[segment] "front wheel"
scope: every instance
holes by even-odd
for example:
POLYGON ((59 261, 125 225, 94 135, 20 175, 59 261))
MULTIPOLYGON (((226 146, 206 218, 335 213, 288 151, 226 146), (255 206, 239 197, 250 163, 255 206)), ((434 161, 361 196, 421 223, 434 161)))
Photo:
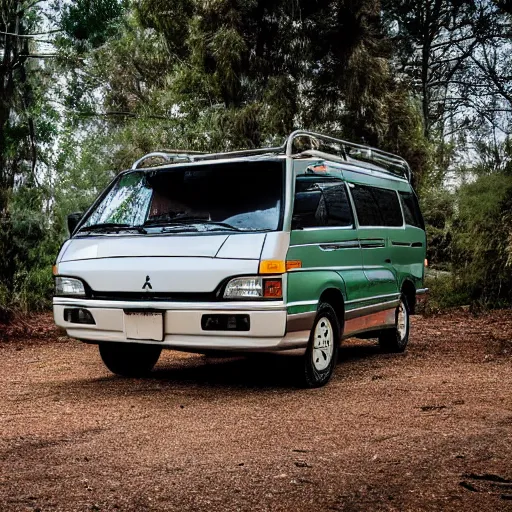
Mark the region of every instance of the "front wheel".
POLYGON ((319 307, 311 332, 307 349, 302 361, 301 370, 302 384, 306 387, 312 388, 323 386, 330 380, 337 361, 338 350, 340 342, 340 327, 338 319, 334 310, 329 304, 323 303, 319 307))
POLYGON ((105 365, 112 373, 126 377, 142 377, 147 375, 151 371, 158 360, 162 349, 158 346, 129 343, 113 342, 115 343, 105 342, 98 345, 99 349, 100 355, 105 365))
POLYGON ((399 304, 395 312, 395 327, 391 329, 387 329, 381 332, 379 339, 379 345, 384 352, 393 353, 397 353, 404 352, 407 346, 409 338, 410 320, 410 314, 407 301, 404 295, 402 294, 399 304))

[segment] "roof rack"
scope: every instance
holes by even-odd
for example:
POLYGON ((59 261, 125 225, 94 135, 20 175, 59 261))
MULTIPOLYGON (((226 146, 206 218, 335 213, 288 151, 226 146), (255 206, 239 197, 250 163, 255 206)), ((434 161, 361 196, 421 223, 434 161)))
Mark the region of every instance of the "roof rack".
POLYGON ((412 172, 407 162, 399 156, 369 146, 358 144, 317 133, 302 130, 298 130, 290 134, 282 146, 217 153, 205 153, 194 151, 167 150, 150 153, 145 155, 133 164, 132 169, 138 169, 143 162, 152 158, 161 158, 170 163, 193 162, 209 160, 215 160, 272 154, 279 154, 291 157, 318 157, 338 162, 346 162, 366 169, 389 173, 411 181, 412 177, 412 172))
POLYGON ((285 146, 276 147, 262 148, 247 150, 241 150, 228 152, 214 153, 206 153, 186 150, 182 151, 167 150, 148 153, 136 161, 132 166, 132 170, 138 169, 141 164, 147 160, 154 158, 160 158, 171 164, 176 163, 201 161, 206 160, 216 160, 234 158, 238 158, 246 156, 255 156, 269 154, 285 154, 285 146))
POLYGON ((147 160, 154 158, 160 158, 170 163, 175 163, 183 161, 193 161, 194 157, 204 154, 203 153, 194 151, 164 150, 149 153, 145 155, 136 161, 132 166, 132 170, 138 169, 140 164, 141 164, 147 160))
POLYGON ((379 170, 393 174, 405 179, 411 182, 412 176, 412 172, 407 162, 401 157, 369 146, 358 144, 313 132, 299 130, 292 133, 288 138, 286 142, 286 155, 290 157, 304 155, 321 156, 327 159, 331 155, 335 161, 343 161, 348 162, 354 165, 374 170, 379 170), (301 143, 301 138, 306 140, 301 143))

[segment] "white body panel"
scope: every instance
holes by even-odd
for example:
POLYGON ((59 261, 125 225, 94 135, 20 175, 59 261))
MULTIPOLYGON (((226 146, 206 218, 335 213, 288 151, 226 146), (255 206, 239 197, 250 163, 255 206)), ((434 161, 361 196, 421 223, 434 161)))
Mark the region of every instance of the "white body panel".
POLYGON ((234 275, 250 275, 258 273, 258 260, 232 260, 215 258, 179 257, 129 257, 125 258, 107 258, 59 263, 59 275, 74 277, 80 277, 96 292, 124 293, 132 292, 175 293, 198 293, 213 292, 224 279, 234 275), (151 290, 147 287, 142 289, 146 282, 146 276, 150 276, 151 290))
POLYGON ((231 259, 259 259, 267 234, 256 234, 217 235, 209 234, 186 236, 167 235, 107 236, 97 237, 99 236, 70 240, 61 251, 59 262, 76 261, 101 258, 146 257, 200 257, 211 258, 215 257, 231 259))
POLYGON ((73 239, 61 256, 60 261, 64 262, 98 258, 147 257, 214 257, 230 235, 224 234, 220 235, 188 236, 159 235, 155 236, 143 235, 123 235, 89 236, 77 239, 73 239))

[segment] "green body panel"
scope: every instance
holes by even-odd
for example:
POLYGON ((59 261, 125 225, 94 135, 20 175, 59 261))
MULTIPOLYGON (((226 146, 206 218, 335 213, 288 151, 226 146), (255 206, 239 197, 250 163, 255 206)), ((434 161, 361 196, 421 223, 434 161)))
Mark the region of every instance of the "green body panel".
MULTIPOLYGON (((287 303, 309 302, 309 304, 293 305, 288 308, 288 314, 308 312, 316 310, 316 302, 327 288, 336 288, 342 293, 345 303, 345 311, 381 303, 397 297, 405 281, 409 281, 418 289, 423 287, 424 261, 426 254, 426 235, 422 229, 406 225, 397 228, 383 227, 358 227, 357 223, 353 228, 316 228, 291 231, 287 260, 301 260, 302 269, 289 271, 287 285, 287 303)), ((411 192, 411 185, 404 180, 384 177, 380 174, 346 168, 338 164, 327 162, 331 173, 343 178, 348 183, 363 184, 396 191, 411 192)), ((308 163, 300 160, 295 169, 295 174, 302 174, 308 163)))
POLYGON ((319 295, 306 297, 301 285, 305 282, 320 280, 313 286, 323 292, 326 288, 320 281, 325 278, 325 272, 317 272, 321 269, 328 270, 330 278, 339 283, 343 283, 342 292, 345 302, 365 298, 369 293, 370 284, 365 275, 363 268, 361 250, 359 246, 356 229, 331 228, 327 229, 299 230, 291 232, 290 245, 287 256, 287 260, 299 260, 303 263, 300 271, 290 272, 288 279, 288 302, 311 300, 318 300, 319 295), (328 244, 341 244, 346 244, 343 248, 332 247, 328 244))
POLYGON ((397 232, 403 231, 403 228, 396 229, 392 228, 359 228, 358 232, 362 249, 363 265, 365 273, 370 283, 370 289, 371 295, 377 296, 398 293, 398 284, 397 273, 393 265, 391 240, 397 239, 397 232))
POLYGON ((393 241, 397 240, 405 244, 409 243, 410 247, 403 245, 393 245, 390 252, 394 268, 396 269, 400 289, 407 278, 413 283, 416 289, 423 287, 424 271, 424 263, 426 256, 426 234, 422 229, 410 226, 406 226, 404 230, 400 234, 401 238, 394 236, 393 241))
POLYGON ((324 291, 330 288, 339 289, 344 296, 344 283, 342 278, 337 272, 326 270, 324 271, 313 270, 306 272, 290 272, 287 277, 288 298, 288 303, 308 301, 312 302, 311 304, 297 305, 288 305, 288 314, 293 314, 309 312, 317 309, 317 302, 324 291))

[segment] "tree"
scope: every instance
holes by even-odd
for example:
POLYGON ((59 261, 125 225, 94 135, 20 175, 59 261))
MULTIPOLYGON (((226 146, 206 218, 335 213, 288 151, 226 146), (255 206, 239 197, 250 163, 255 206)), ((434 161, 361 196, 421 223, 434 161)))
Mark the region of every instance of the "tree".
MULTIPOLYGON (((68 101, 82 125, 101 121, 111 136, 113 149, 110 164, 119 168, 128 165, 141 153, 160 148, 185 147, 200 150, 225 150, 281 143, 284 136, 299 127, 326 131, 335 135, 384 147, 393 151, 404 151, 420 171, 428 165, 428 148, 417 128, 421 122, 414 99, 391 74, 388 62, 391 52, 381 25, 380 2, 373 0, 358 2, 350 0, 288 3, 263 0, 248 2, 227 0, 199 3, 184 0, 170 4, 161 0, 142 0, 126 12, 118 36, 82 54, 82 65, 74 68, 80 94, 68 101), (406 133, 416 135, 409 145, 406 133), (75 101, 79 96, 90 101, 75 101), (97 99, 103 99, 100 109, 97 99)), ((69 27, 68 37, 76 31, 69 27)))
MULTIPOLYGON (((0 194, 0 245, 3 257, 0 263, 0 277, 3 285, 10 291, 13 287, 17 258, 15 247, 16 243, 16 226, 12 219, 9 204, 12 198, 15 186, 19 188, 26 184, 35 182, 38 156, 35 115, 40 106, 41 90, 35 76, 39 70, 33 59, 39 56, 34 47, 37 37, 45 35, 38 32, 39 22, 37 3, 14 0, 1 0, 0 5, 0 194)), ((42 143, 48 130, 42 129, 42 143)), ((41 116, 42 123, 45 116, 41 116)))
POLYGON ((508 69, 510 65, 510 23, 504 10, 490 0, 472 0, 468 1, 452 0, 402 0, 398 1, 384 0, 383 5, 388 26, 397 28, 394 38, 400 50, 396 53, 398 70, 410 78, 411 84, 421 97, 425 134, 430 140, 439 137, 441 142, 457 133, 460 129, 471 128, 482 123, 504 127, 503 116, 495 116, 496 112, 511 113, 511 106, 509 92, 511 74, 508 69))
MULTIPOLYGON (((35 28, 36 23, 34 10, 29 5, 19 0, 2 0, 0 4, 0 148, 0 215, 5 215, 8 195, 14 184, 17 164, 16 145, 22 135, 13 122, 13 114, 17 106, 19 114, 26 112, 31 99, 30 85, 27 78, 27 62, 30 57, 31 41, 34 35, 30 32, 35 28)), ((30 116, 26 121, 25 131, 30 138, 32 172, 34 172, 37 159, 34 126, 34 121, 30 116)))

